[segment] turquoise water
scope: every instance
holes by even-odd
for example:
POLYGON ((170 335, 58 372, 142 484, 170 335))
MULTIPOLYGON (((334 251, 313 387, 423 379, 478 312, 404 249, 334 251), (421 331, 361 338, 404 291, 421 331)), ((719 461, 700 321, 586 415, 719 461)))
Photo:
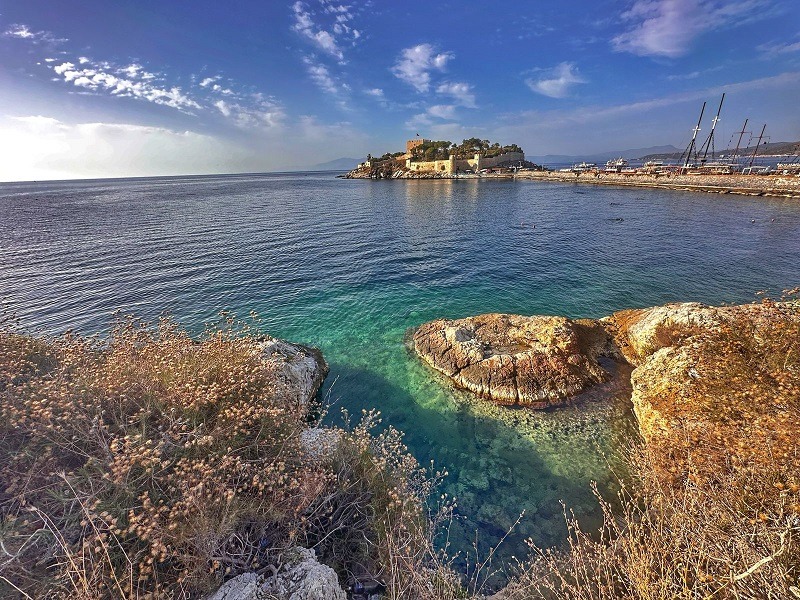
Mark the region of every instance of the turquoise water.
POLYGON ((243 317, 256 310, 270 334, 320 346, 332 368, 324 392, 334 404, 328 419, 336 421, 341 407, 355 413, 374 407, 383 413, 384 421, 406 432, 406 442, 419 460, 450 471, 442 490, 457 496, 460 510, 450 538, 465 553, 478 532, 479 547, 494 544, 524 509, 526 515, 503 547, 503 557, 524 555, 527 536, 542 545, 558 544, 564 535, 561 499, 591 527, 599 515, 589 485, 595 479, 603 490, 612 490, 608 453, 631 440, 631 414, 623 394, 585 398, 575 407, 540 413, 496 409, 455 390, 413 357, 404 344, 405 330, 431 319, 494 312, 600 317, 618 309, 689 300, 714 303, 750 301, 758 290, 776 291, 800 284, 800 206, 796 201, 533 182, 493 181, 383 181, 337 180, 327 173, 0 184, 0 296, 30 329, 54 334, 70 328, 87 333, 106 332, 116 309, 151 319, 166 311, 193 329, 227 309, 243 317))

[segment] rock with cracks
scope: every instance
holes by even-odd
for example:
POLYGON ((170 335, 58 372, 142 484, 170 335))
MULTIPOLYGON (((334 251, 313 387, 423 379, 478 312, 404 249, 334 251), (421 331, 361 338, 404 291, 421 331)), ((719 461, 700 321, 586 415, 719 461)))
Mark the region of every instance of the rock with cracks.
POLYGON ((285 554, 288 561, 276 575, 262 576, 255 573, 245 573, 228 581, 206 600, 346 600, 347 596, 340 586, 337 576, 333 569, 317 561, 313 550, 302 548, 294 548, 285 554))
POLYGON ((270 337, 261 340, 261 356, 264 361, 275 364, 278 368, 278 375, 283 381, 297 403, 307 405, 315 396, 329 370, 326 362, 318 349, 270 337))
POLYGON ((442 319, 424 324, 413 334, 413 345, 416 352, 431 366, 451 378, 456 385, 501 404, 543 408, 562 404, 585 389, 609 377, 597 360, 603 356, 615 356, 616 352, 610 336, 599 323, 587 320, 575 321, 567 318, 551 316, 526 316, 502 314, 488 314, 457 320, 442 319))

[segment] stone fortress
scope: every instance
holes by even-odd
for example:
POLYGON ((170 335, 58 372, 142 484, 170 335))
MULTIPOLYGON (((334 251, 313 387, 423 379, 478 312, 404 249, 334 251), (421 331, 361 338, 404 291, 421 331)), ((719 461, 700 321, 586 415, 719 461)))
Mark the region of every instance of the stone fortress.
MULTIPOLYGON (((406 169, 413 172, 433 172, 451 176, 468 172, 477 173, 483 169, 488 169, 512 165, 512 166, 521 165, 525 160, 524 152, 508 152, 492 157, 485 157, 480 153, 476 153, 473 158, 458 158, 452 154, 448 158, 430 161, 419 160, 414 158, 413 149, 427 143, 431 143, 430 139, 418 137, 406 142, 406 153, 396 158, 399 162, 404 160, 406 169)), ((358 169, 368 168, 376 166, 379 162, 374 158, 358 165, 358 169)))
POLYGON ((479 153, 475 153, 474 158, 460 159, 452 155, 445 159, 430 161, 419 161, 414 159, 412 155, 413 148, 431 141, 423 138, 417 138, 406 142, 406 168, 412 171, 428 171, 441 172, 452 175, 462 172, 471 171, 476 173, 483 169, 493 168, 510 163, 522 163, 525 159, 524 152, 508 152, 494 157, 488 158, 479 153))

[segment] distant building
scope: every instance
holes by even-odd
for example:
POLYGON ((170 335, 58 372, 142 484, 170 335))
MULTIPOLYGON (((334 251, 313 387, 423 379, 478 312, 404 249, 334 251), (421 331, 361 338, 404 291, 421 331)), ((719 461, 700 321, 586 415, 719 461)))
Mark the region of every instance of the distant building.
POLYGON ((411 155, 413 149, 423 144, 432 142, 431 140, 423 138, 418 137, 411 140, 406 141, 406 155, 409 156, 411 155))

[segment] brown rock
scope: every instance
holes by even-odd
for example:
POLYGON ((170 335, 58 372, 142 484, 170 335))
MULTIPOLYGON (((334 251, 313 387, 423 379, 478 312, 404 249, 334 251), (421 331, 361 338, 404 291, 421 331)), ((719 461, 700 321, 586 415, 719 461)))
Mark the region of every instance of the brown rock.
POLYGON ((488 314, 457 320, 437 320, 423 325, 413 334, 414 349, 428 364, 451 378, 457 385, 498 403, 541 408, 560 404, 592 385, 605 380, 609 376, 596 359, 614 353, 610 336, 595 321, 573 321, 564 317, 488 314))

